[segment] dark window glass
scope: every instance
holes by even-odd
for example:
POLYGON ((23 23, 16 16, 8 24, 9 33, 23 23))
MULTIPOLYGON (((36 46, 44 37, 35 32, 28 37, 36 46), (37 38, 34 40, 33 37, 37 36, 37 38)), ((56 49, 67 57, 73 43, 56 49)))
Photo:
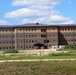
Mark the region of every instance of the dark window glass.
POLYGON ((32 30, 33 32, 33 29, 32 30))
POLYGON ((33 39, 32 42, 34 42, 33 39))
POLYGON ((40 36, 43 37, 45 38, 46 36, 46 34, 43 34, 43 35, 40 36))
POLYGON ((43 37, 43 35, 40 36, 43 37))
POLYGON ((27 35, 26 36, 27 38, 27 35))
POLYGON ((23 30, 21 29, 20 29, 21 31, 23 30))
POLYGON ((35 36, 36 38, 36 35, 35 36))
POLYGON ((28 46, 25 47, 28 48, 28 46))
POLYGON ((41 29, 41 32, 46 32, 46 29, 41 29))
POLYGON ((26 42, 28 42, 27 40, 26 42))
POLYGON ((55 30, 55 28, 52 29, 55 30))
POLYGON ((30 29, 29 30, 30 32, 30 29))
POLYGON ((36 43, 36 40, 35 41, 36 43))
POLYGON ((36 29, 35 30, 36 32, 36 29))
POLYGON ((5 47, 2 48, 5 49, 5 47))

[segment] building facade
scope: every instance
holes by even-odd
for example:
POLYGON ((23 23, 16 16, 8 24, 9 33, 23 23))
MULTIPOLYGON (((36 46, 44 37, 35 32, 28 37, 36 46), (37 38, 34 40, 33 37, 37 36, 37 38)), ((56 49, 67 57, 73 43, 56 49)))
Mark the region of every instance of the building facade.
POLYGON ((56 48, 61 47, 65 45, 76 45, 76 25, 46 25, 35 23, 37 24, 28 24, 16 26, 0 26, 0 50, 23 50, 28 49, 43 48, 52 48, 50 47, 56 48))

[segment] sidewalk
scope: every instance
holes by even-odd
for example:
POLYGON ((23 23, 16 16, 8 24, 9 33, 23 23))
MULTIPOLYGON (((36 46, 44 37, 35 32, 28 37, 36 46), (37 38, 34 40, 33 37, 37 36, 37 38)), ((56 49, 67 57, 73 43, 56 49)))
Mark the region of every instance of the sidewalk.
POLYGON ((76 59, 33 59, 29 60, 0 60, 0 63, 5 62, 22 62, 29 61, 27 62, 32 61, 66 61, 64 60, 68 61, 72 61, 76 60, 76 59))

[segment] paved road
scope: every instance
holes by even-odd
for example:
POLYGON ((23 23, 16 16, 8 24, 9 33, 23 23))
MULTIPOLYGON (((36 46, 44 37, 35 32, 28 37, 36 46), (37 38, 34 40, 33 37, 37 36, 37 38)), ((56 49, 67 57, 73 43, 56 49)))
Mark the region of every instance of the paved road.
POLYGON ((72 60, 76 60, 76 59, 35 59, 27 60, 29 59, 25 60, 0 60, 0 62, 16 62, 29 61, 62 61, 67 60, 68 61, 69 60, 74 61, 72 60))

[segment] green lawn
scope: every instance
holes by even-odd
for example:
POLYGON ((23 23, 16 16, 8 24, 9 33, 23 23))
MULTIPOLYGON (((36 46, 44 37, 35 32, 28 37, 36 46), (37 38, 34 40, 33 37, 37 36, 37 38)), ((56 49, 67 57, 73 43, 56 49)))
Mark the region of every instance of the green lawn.
POLYGON ((76 61, 50 61, 46 62, 42 61, 36 62, 37 61, 33 62, 16 62, 6 63, 8 62, 4 63, 0 63, 0 75, 76 75, 76 61))
POLYGON ((19 60, 32 59, 76 59, 76 54, 68 54, 56 53, 57 54, 53 54, 43 55, 31 55, 19 54, 6 54, 0 55, 0 60, 19 60))
POLYGON ((0 60, 19 60, 32 59, 76 59, 76 50, 71 50, 73 51, 69 51, 66 53, 63 52, 59 53, 55 53, 44 55, 28 55, 24 54, 12 53, 7 53, 8 51, 7 52, 2 54, 1 52, 0 56, 0 60))

